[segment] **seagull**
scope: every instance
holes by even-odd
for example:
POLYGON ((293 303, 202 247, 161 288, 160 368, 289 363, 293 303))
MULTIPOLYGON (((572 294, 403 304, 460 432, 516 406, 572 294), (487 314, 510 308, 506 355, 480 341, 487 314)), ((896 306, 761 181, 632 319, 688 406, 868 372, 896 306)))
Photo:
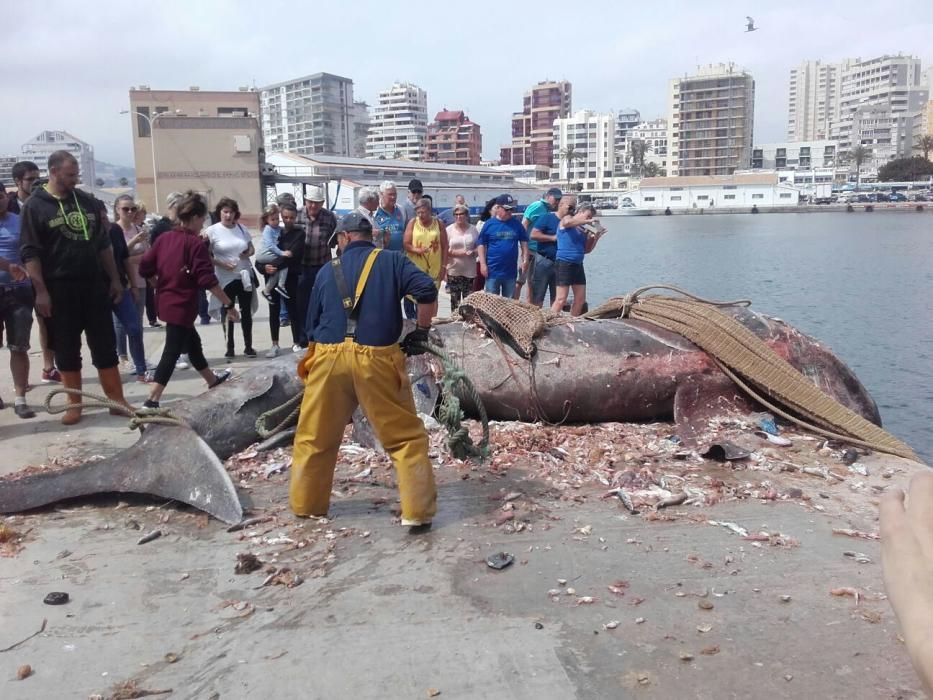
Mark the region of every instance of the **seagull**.
POLYGON ((754 20, 751 16, 747 16, 747 20, 746 33, 755 31, 758 29, 754 25, 754 20))

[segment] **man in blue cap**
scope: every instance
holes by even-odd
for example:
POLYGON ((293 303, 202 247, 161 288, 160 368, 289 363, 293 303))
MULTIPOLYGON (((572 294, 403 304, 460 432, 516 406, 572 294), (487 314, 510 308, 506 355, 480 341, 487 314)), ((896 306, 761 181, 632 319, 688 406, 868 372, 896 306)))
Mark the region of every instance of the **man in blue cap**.
POLYGON ((528 266, 528 234, 520 221, 514 218, 515 200, 511 195, 503 194, 495 200, 497 206, 495 217, 486 221, 477 240, 477 254, 481 274, 486 278, 485 291, 510 298, 514 296, 519 269, 519 250, 521 257, 520 268, 524 271, 528 266))
POLYGON ((436 490, 425 429, 414 404, 403 354, 421 354, 420 343, 427 341, 437 290, 432 279, 401 253, 374 247, 372 224, 357 211, 345 216, 336 230, 341 256, 322 266, 314 281, 305 327, 310 346, 298 369, 306 385, 296 431, 290 489, 290 506, 298 516, 325 516, 328 511, 336 461, 344 430, 356 407, 360 405, 396 468, 401 501, 401 524, 419 529, 429 525, 436 511, 436 490), (408 294, 418 302, 417 327, 399 343, 402 327, 400 300, 408 294))
POLYGON ((562 197, 562 191, 556 187, 551 187, 543 197, 527 207, 524 212, 522 224, 529 236, 529 259, 527 270, 518 277, 514 299, 519 299, 522 286, 526 281, 528 284, 528 293, 526 301, 534 304, 534 273, 538 258, 538 242, 531 237, 531 233, 540 217, 547 213, 556 211, 562 197))

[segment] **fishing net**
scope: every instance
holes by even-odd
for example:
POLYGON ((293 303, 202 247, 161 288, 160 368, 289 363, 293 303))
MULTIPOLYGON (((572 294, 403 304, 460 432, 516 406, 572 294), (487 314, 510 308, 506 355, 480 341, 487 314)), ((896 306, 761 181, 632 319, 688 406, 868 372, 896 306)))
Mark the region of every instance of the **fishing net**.
POLYGON ((547 326, 551 314, 535 306, 485 292, 479 291, 471 294, 462 301, 458 309, 463 320, 481 325, 497 338, 509 346, 522 357, 528 359, 533 355, 535 350, 534 339, 540 335, 547 326))

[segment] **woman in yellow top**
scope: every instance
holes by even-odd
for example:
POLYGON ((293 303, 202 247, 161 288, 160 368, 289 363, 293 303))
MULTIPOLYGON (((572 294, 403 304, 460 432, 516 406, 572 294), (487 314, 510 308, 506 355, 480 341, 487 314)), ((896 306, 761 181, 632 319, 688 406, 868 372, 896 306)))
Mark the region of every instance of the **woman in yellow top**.
MULTIPOLYGON (((417 267, 427 273, 434 281, 437 288, 446 278, 448 247, 446 228, 433 214, 433 203, 430 198, 422 197, 415 205, 415 218, 408 222, 404 236, 404 245, 407 256, 417 267)), ((415 308, 412 302, 406 298, 405 303, 406 317, 415 318, 415 308)), ((433 314, 437 315, 437 304, 435 300, 433 314)))

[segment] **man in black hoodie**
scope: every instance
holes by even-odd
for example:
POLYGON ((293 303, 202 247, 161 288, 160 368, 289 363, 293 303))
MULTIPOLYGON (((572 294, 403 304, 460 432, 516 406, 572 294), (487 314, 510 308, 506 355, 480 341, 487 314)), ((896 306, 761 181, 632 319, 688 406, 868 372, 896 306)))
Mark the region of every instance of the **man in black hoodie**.
MULTIPOLYGON (((111 315, 111 303, 117 303, 123 294, 111 247, 109 232, 99 214, 97 204, 91 195, 76 188, 80 168, 74 156, 66 151, 56 151, 48 159, 49 181, 45 187, 35 191, 22 208, 21 235, 21 256, 32 281, 36 296, 36 311, 49 320, 52 345, 65 388, 81 390, 81 332, 85 333, 93 363, 98 370, 101 385, 108 398, 128 406, 123 395, 111 315)), ((62 423, 66 425, 77 423, 81 419, 80 396, 69 395, 70 408, 63 414, 62 423)))

